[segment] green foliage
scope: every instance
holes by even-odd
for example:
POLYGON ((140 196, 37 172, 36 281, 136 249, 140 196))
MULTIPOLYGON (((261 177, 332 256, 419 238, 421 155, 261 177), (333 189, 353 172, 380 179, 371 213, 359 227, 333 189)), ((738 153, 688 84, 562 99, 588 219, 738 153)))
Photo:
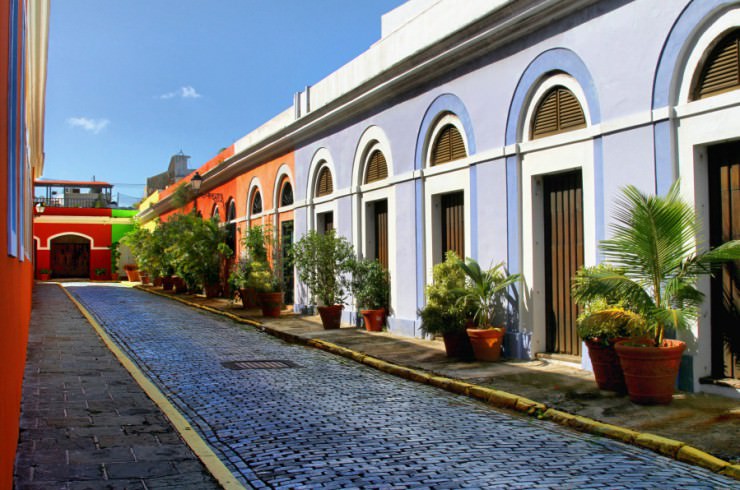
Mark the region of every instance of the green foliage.
POLYGON ((252 270, 252 262, 245 258, 241 258, 233 267, 229 277, 229 285, 231 290, 233 291, 247 288, 248 281, 252 270))
MULTIPOLYGON (((120 242, 115 242, 110 246, 111 260, 111 269, 112 273, 117 275, 120 257, 120 242)), ((114 279, 116 278, 114 275, 114 279)))
POLYGON ((190 192, 189 188, 186 184, 182 183, 176 189, 173 193, 171 198, 173 204, 175 208, 181 208, 187 204, 190 199, 190 192))
POLYGON ((40 268, 39 271, 40 274, 51 274, 52 272, 52 270, 47 268, 40 268))
POLYGON ((503 261, 488 270, 483 270, 475 259, 467 258, 465 262, 458 260, 457 264, 465 274, 467 278, 465 287, 459 300, 475 311, 474 318, 479 328, 491 328, 496 324, 501 324, 505 320, 502 316, 505 304, 509 297, 505 294, 509 288, 520 280, 520 274, 507 274, 503 261))
POLYGON ((474 312, 466 303, 459 300, 465 295, 465 274, 459 266, 460 259, 454 252, 448 251, 444 262, 435 265, 433 269, 433 282, 425 288, 426 300, 426 305, 417 312, 422 321, 422 332, 427 335, 437 335, 464 330, 467 321, 473 316, 474 312))
POLYGON ((338 237, 333 229, 323 234, 319 234, 315 231, 310 231, 301 238, 293 247, 291 253, 292 259, 297 269, 299 280, 309 288, 313 300, 316 296, 323 305, 332 305, 344 302, 345 291, 342 276, 349 272, 349 267, 354 255, 353 246, 343 237, 338 237))
POLYGON ((225 227, 221 227, 216 219, 205 220, 192 211, 188 214, 177 214, 170 218, 164 226, 167 230, 167 236, 178 238, 169 243, 165 251, 172 259, 177 275, 183 278, 190 289, 195 289, 218 283, 222 260, 230 257, 233 252, 226 242, 228 232, 225 227))
POLYGON ((241 241, 242 245, 246 248, 248 258, 253 261, 267 262, 268 258, 268 249, 271 248, 275 240, 273 238, 272 227, 267 225, 259 225, 248 227, 241 241))
POLYGON ((390 291, 390 285, 389 274, 377 260, 364 259, 360 260, 353 259, 350 263, 351 278, 348 282, 349 289, 357 302, 358 309, 380 309, 386 307, 388 303, 390 291))
POLYGON ((95 271, 96 276, 101 276, 106 274, 107 270, 106 268, 96 268, 95 271))
POLYGON ((611 269, 583 269, 575 278, 574 299, 582 304, 601 298, 617 298, 629 305, 629 310, 645 319, 646 333, 652 333, 656 347, 662 344, 666 328, 678 329, 687 328, 697 316, 704 295, 696 288, 697 277, 710 273, 713 266, 727 261, 740 260, 740 240, 730 241, 719 247, 702 253, 696 253, 698 224, 695 212, 679 195, 679 185, 676 181, 666 196, 647 196, 633 186, 626 187, 617 203, 612 239, 600 241, 600 248, 611 269))

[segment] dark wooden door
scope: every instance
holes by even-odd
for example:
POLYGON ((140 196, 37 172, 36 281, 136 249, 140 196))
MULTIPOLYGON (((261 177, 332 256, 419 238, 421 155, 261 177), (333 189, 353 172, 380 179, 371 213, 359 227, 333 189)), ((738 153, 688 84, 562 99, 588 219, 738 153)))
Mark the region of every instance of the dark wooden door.
POLYGON ((294 221, 282 221, 281 226, 280 235, 283 281, 285 289, 285 304, 292 304, 294 297, 294 269, 290 259, 290 255, 293 243, 294 227, 294 221))
POLYGON ((446 252, 451 250, 455 252, 461 259, 465 259, 465 243, 464 239, 465 235, 464 214, 464 192, 455 192, 448 194, 441 195, 440 205, 441 209, 441 255, 437 258, 440 262, 445 260, 445 256, 446 252))
MULTIPOLYGON (((720 378, 731 378, 740 379, 740 311, 740 261, 723 265, 722 269, 715 274, 711 281, 712 355, 712 376, 720 378)), ((708 148, 709 164, 710 228, 710 246, 715 247, 731 240, 740 239, 740 142, 734 142, 708 148)))
POLYGON ((571 279, 583 262, 582 177, 581 170, 545 176, 543 188, 544 193, 546 304, 547 352, 581 356, 581 342, 576 333, 576 320, 579 310, 570 295, 571 279))
POLYGON ((57 278, 90 278, 89 260, 90 252, 90 247, 89 243, 66 243, 52 242, 51 249, 51 268, 53 272, 53 276, 57 278))
POLYGON ((373 203, 374 243, 373 258, 379 261, 384 268, 388 270, 388 207, 387 200, 383 200, 373 203))

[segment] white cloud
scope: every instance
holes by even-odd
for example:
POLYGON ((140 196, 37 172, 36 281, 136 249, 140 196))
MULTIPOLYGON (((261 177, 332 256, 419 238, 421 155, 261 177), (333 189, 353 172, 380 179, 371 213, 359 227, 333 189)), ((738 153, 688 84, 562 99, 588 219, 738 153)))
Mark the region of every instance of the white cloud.
POLYGON ((194 87, 188 85, 181 87, 177 90, 163 94, 158 98, 165 99, 169 99, 177 97, 184 98, 200 98, 201 94, 198 93, 194 87))
POLYGON ((97 135, 99 133, 111 122, 107 119, 93 119, 85 117, 72 117, 67 119, 67 124, 72 127, 78 127, 97 135))

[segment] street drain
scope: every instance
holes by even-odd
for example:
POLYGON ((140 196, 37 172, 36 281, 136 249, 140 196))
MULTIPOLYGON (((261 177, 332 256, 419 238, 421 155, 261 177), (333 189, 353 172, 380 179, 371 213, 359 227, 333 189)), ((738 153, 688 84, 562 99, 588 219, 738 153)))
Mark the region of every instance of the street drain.
POLYGON ((227 368, 233 370, 262 369, 280 369, 298 367, 298 365, 290 361, 278 360, 247 360, 243 361, 235 361, 223 362, 222 365, 227 368))

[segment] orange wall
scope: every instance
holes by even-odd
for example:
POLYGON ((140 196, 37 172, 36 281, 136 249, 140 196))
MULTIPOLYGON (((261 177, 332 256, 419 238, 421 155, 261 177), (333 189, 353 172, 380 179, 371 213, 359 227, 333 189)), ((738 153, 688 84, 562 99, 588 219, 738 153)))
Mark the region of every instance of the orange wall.
MULTIPOLYGON (((214 208, 218 207, 221 221, 225 221, 226 213, 226 206, 230 199, 234 199, 236 204, 236 217, 241 220, 247 215, 247 202, 249 190, 254 179, 258 179, 260 188, 262 193, 263 209, 267 210, 274 209, 273 200, 275 189, 275 180, 280 169, 284 164, 289 168, 291 179, 294 174, 294 154, 291 152, 278 158, 266 162, 207 192, 202 194, 194 202, 190 202, 181 208, 162 214, 160 219, 165 220, 174 213, 181 212, 190 212, 195 204, 205 219, 212 216, 214 208), (218 203, 204 194, 221 194, 222 201, 218 203)), ((229 150, 233 156, 233 146, 202 166, 197 170, 201 175, 221 162, 229 150)), ((269 214, 250 222, 250 226, 272 223, 273 214, 269 214)), ((293 211, 280 213, 279 222, 293 218, 293 211)), ((241 222, 238 228, 237 237, 237 243, 240 239, 246 227, 246 223, 241 222)), ((179 183, 167 189, 160 197, 171 194, 179 183)), ((186 183, 192 178, 192 174, 179 181, 186 183)), ((237 246, 237 257, 240 252, 240 246, 237 246)), ((291 182, 295 191, 295 181, 291 182)))
MULTIPOLYGON (((9 194, 8 169, 9 147, 7 123, 9 117, 8 96, 8 77, 6 68, 9 64, 8 43, 10 0, 0 0, 0 30, 3 34, 0 38, 0 66, 3 74, 0 78, 0 124, 0 197, 0 276, 0 319, 0 357, 3 363, 0 373, 0 488, 12 488, 13 467, 18 437, 21 391, 25 362, 31 306, 31 295, 33 267, 31 261, 23 261, 7 255, 7 198, 9 194)), ((18 100, 20 94, 10 94, 18 100)), ((19 25, 16 32, 22 32, 19 25)), ((29 221, 26 226, 32 226, 29 221)))

